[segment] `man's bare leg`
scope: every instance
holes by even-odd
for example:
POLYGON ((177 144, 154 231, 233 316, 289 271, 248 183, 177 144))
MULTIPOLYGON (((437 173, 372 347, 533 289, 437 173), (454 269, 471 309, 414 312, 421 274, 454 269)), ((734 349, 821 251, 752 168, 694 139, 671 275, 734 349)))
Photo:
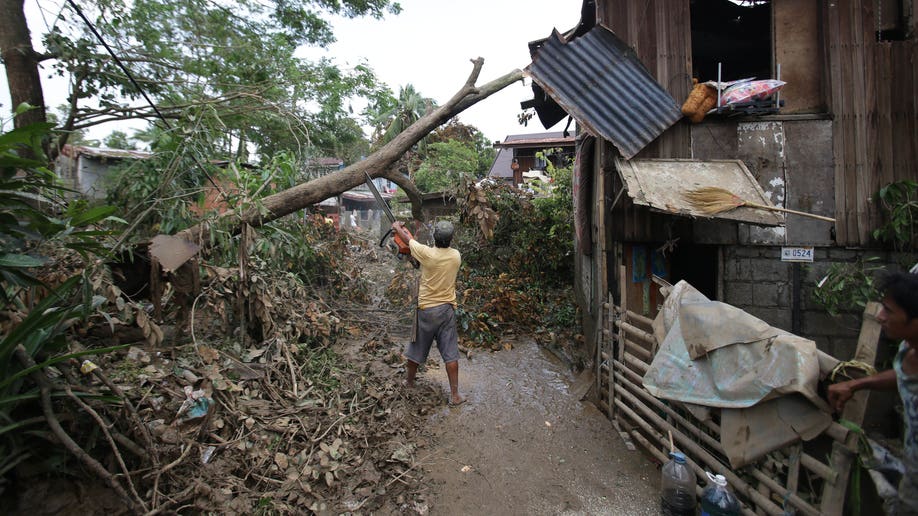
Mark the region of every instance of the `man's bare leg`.
POLYGON ((415 379, 418 367, 418 363, 414 362, 409 359, 407 362, 406 370, 407 374, 405 384, 408 387, 414 387, 415 383, 415 379))
POLYGON ((458 384, 458 361, 453 361, 445 364, 447 374, 451 392, 450 401, 450 405, 459 405, 466 400, 459 395, 458 384))

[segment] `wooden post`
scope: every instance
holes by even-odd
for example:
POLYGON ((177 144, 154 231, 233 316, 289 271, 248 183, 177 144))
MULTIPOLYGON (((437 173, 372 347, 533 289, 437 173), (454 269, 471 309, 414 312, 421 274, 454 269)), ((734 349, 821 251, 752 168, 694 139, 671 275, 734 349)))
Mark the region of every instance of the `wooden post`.
MULTIPOLYGON (((608 297, 606 315, 607 313, 607 327, 604 332, 604 335, 608 335, 608 341, 610 345, 608 348, 607 356, 610 357, 608 364, 608 392, 609 412, 608 416, 610 420, 615 420, 616 413, 614 404, 612 401, 614 398, 614 369, 612 359, 615 348, 615 340, 612 333, 615 329, 614 320, 615 314, 614 299, 610 291, 608 297)), ((602 360, 602 355, 600 352, 598 360, 600 363, 602 360)), ((622 342, 618 342, 619 347, 622 342)))
MULTIPOLYGON (((827 482, 822 494, 820 509, 825 516, 841 515, 844 507, 851 467, 859 467, 854 460, 857 449, 858 432, 850 432, 844 445, 834 441, 829 464, 839 473, 834 483, 827 482)), ((862 324, 854 359, 872 366, 875 364, 877 347, 881 327, 876 318, 881 308, 880 303, 872 302, 865 307, 862 324)), ((856 393, 846 404, 841 417, 858 425, 862 425, 870 391, 864 390, 856 393)))

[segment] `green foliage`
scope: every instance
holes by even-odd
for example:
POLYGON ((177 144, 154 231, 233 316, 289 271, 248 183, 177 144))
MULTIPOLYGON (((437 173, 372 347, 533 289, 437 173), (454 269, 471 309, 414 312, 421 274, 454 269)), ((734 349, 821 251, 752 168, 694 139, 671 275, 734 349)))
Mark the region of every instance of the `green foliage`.
POLYGON ((918 195, 918 182, 911 180, 903 180, 888 184, 880 189, 876 195, 886 217, 886 223, 873 232, 873 237, 881 241, 892 245, 897 250, 901 251, 918 249, 918 195))
POLYGON ((234 1, 232 7, 203 0, 106 0, 102 2, 85 2, 80 7, 144 90, 138 90, 68 3, 43 40, 48 51, 55 59, 55 72, 72 80, 68 111, 60 117, 71 132, 113 120, 140 119, 162 124, 157 113, 148 107, 142 93, 151 99, 163 115, 177 128, 195 128, 181 137, 205 136, 204 130, 231 155, 243 160, 250 144, 262 155, 317 146, 323 155, 360 155, 349 148, 364 143, 363 133, 352 115, 351 99, 373 96, 379 89, 374 72, 364 64, 346 70, 325 58, 309 60, 298 57, 300 47, 323 47, 334 41, 330 18, 334 16, 382 18, 386 13, 398 14, 401 6, 389 0, 296 0, 281 2, 234 1))
MULTIPOLYGON (((423 116, 437 107, 436 102, 432 99, 424 97, 420 92, 416 91, 411 84, 402 87, 397 98, 393 96, 391 92, 381 91, 375 94, 364 114, 369 123, 374 127, 373 144, 377 148, 391 141, 398 135, 423 116)), ((419 149, 423 150, 427 141, 423 140, 417 144, 419 149)))
POLYGON ((265 267, 277 269, 293 274, 304 284, 314 286, 323 286, 338 285, 343 295, 345 289, 353 286, 344 287, 349 279, 341 268, 349 243, 347 232, 339 232, 332 225, 325 223, 323 216, 313 216, 305 219, 285 218, 277 220, 258 229, 258 237, 250 251, 253 259, 263 260, 265 267))
POLYGON ((108 148, 128 150, 136 150, 137 148, 136 144, 132 142, 128 135, 122 131, 116 130, 103 139, 103 145, 108 148))
POLYGON ((827 273, 812 292, 812 300, 824 308, 830 315, 835 316, 842 312, 858 309, 862 310, 868 302, 877 299, 878 295, 874 281, 874 273, 883 267, 879 265, 870 265, 878 260, 877 256, 876 257, 858 258, 855 262, 834 263, 829 266, 827 273))
POLYGON ((125 160, 121 165, 111 168, 103 182, 107 195, 107 203, 118 207, 128 220, 133 220, 146 213, 145 217, 137 226, 140 234, 161 233, 169 234, 189 226, 195 217, 191 209, 194 203, 203 197, 204 187, 210 184, 209 178, 219 177, 220 169, 194 158, 208 151, 193 144, 183 145, 169 133, 160 133, 152 145, 155 151, 151 158, 139 160, 125 160))
POLYGON ((428 146, 425 158, 413 177, 416 186, 423 192, 433 192, 451 190, 465 179, 475 179, 478 171, 479 157, 473 144, 456 140, 447 140, 449 141, 432 143, 428 146))
MULTIPOLYGON (((572 169, 568 167, 558 168, 549 165, 547 172, 552 176, 552 188, 542 197, 535 197, 530 193, 520 191, 504 184, 490 183, 483 185, 492 208, 500 217, 494 229, 493 238, 483 239, 478 235, 471 235, 477 242, 467 244, 471 251, 464 254, 464 259, 473 266, 522 275, 537 283, 553 286, 571 284, 573 280, 573 235, 572 169)), ((475 220, 463 220, 464 225, 473 225, 475 220)))
POLYGON ((573 247, 571 167, 549 168, 553 186, 544 197, 535 198, 531 192, 525 192, 501 183, 486 181, 481 186, 491 210, 499 214, 490 239, 481 230, 480 211, 470 212, 468 203, 464 206, 455 245, 462 251, 464 265, 459 287, 461 312, 459 320, 463 339, 474 345, 493 345, 504 328, 511 326, 528 329, 547 328, 574 333, 579 324, 577 308, 569 293, 573 283, 573 247))
POLYGON ((457 329, 462 337, 463 341, 481 347, 489 347, 497 345, 500 333, 500 327, 498 323, 492 319, 489 314, 475 310, 470 310, 460 305, 456 312, 457 320, 457 329))
POLYGON ((5 304, 11 303, 18 289, 41 285, 30 270, 45 263, 47 259, 38 253, 39 246, 51 240, 63 248, 76 251, 86 257, 91 253, 100 253, 104 250, 99 239, 109 233, 95 229, 95 223, 111 218, 114 208, 109 206, 90 206, 83 202, 63 203, 65 189, 56 183, 56 176, 44 164, 40 142, 51 129, 50 124, 35 124, 0 134, 0 280, 4 287, 0 291, 0 300, 5 304), (22 158, 18 152, 27 148, 36 158, 22 158))
MULTIPOLYGON (((44 285, 35 271, 49 260, 38 252, 42 250, 55 254, 70 250, 78 252, 87 260, 93 255, 104 255, 103 238, 111 233, 94 227, 111 216, 113 208, 102 206, 93 207, 83 202, 63 203, 64 189, 55 183, 55 176, 47 168, 39 143, 51 130, 50 124, 35 124, 0 134, 0 295, 0 311, 6 318, 0 338, 0 475, 32 455, 33 447, 25 446, 23 428, 40 421, 28 417, 36 411, 37 390, 24 388, 23 378, 33 370, 14 365, 14 350, 21 345, 29 356, 34 357, 63 349, 65 332, 75 320, 87 318, 106 298, 93 295, 85 274, 75 275, 57 285, 44 285), (34 158, 21 158, 22 150, 27 150, 34 158)), ((34 369, 76 356, 71 354, 53 358, 34 369)))

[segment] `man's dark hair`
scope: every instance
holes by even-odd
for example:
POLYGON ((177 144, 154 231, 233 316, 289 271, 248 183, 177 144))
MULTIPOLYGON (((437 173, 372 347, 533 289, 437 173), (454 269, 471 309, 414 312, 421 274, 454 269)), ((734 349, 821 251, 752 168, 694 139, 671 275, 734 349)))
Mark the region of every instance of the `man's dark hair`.
POLYGON ((885 297, 889 297, 904 310, 910 319, 918 317, 918 274, 905 272, 892 272, 883 276, 880 280, 878 286, 879 292, 885 297))
POLYGON ((436 223, 434 231, 434 238, 435 246, 439 248, 449 248, 454 232, 454 227, 452 223, 444 220, 436 223))

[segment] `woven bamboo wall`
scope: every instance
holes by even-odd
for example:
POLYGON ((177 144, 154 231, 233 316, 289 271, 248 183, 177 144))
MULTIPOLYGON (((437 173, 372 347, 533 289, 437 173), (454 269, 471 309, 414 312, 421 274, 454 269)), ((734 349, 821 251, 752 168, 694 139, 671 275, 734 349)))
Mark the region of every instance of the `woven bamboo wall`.
POLYGON ((829 106, 834 117, 833 130, 835 155, 837 242, 842 245, 867 245, 870 241, 870 233, 880 222, 876 204, 870 200, 881 186, 893 181, 918 178, 918 42, 913 34, 911 40, 878 42, 875 35, 876 21, 874 3, 855 0, 841 0, 825 3, 823 20, 826 45, 829 106))

